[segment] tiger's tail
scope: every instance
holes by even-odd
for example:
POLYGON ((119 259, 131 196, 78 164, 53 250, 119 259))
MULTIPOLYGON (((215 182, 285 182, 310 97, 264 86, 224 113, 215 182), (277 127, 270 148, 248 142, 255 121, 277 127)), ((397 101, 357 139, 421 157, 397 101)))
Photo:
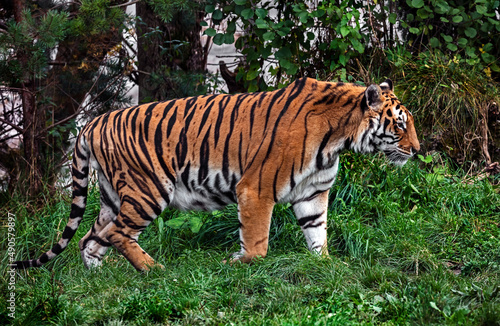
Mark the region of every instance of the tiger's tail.
POLYGON ((82 132, 77 139, 74 151, 72 167, 73 185, 72 202, 69 220, 63 232, 62 237, 50 250, 44 253, 37 259, 21 261, 16 261, 11 264, 11 267, 17 269, 24 269, 32 267, 39 267, 55 257, 65 249, 76 232, 82 220, 86 205, 87 197, 89 169, 90 152, 82 132))

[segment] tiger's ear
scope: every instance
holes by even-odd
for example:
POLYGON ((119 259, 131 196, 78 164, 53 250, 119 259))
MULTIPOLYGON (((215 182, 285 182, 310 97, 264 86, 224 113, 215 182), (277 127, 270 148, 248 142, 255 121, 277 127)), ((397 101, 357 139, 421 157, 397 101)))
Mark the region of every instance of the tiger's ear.
POLYGON ((380 108, 382 103, 383 103, 382 98, 382 91, 380 87, 378 85, 372 84, 365 91, 365 93, 366 103, 368 107, 377 112, 380 108))
POLYGON ((385 90, 386 89, 391 90, 389 91, 394 91, 393 83, 390 79, 386 79, 383 83, 380 84, 380 87, 385 90))

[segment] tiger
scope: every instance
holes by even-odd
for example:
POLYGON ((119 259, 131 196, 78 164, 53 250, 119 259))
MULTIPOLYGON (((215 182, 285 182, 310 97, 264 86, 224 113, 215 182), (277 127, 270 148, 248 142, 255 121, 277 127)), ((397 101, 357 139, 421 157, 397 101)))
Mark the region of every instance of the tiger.
POLYGON ((379 85, 373 84, 367 87, 349 83, 320 81, 304 77, 283 88, 266 92, 206 95, 145 104, 109 112, 95 118, 81 130, 75 145, 72 164, 72 201, 69 219, 60 239, 52 248, 37 259, 13 262, 13 267, 20 269, 41 266, 61 253, 68 245, 83 218, 86 205, 90 166, 96 171, 100 192, 100 211, 95 223, 78 244, 85 268, 99 267, 108 248, 113 246, 139 271, 147 271, 159 264, 139 246, 138 236, 168 206, 184 210, 217 210, 236 202, 238 210, 240 250, 230 256, 230 262, 248 263, 267 254, 271 217, 276 203, 290 203, 306 240, 308 250, 328 257, 327 238, 328 195, 339 170, 339 155, 345 151, 368 153, 383 152, 390 162, 402 167, 420 148, 412 115, 394 94, 393 83, 389 78, 379 85))

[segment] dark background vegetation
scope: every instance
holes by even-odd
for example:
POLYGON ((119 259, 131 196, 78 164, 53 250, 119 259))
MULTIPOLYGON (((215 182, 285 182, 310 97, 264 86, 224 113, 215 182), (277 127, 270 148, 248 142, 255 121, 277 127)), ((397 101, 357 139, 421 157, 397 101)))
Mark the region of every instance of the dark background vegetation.
MULTIPOLYGON (((346 154, 330 200, 329 241, 332 260, 322 260, 305 253, 304 240, 288 206, 278 206, 274 213, 270 257, 251 266, 226 266, 219 263, 233 248, 238 234, 235 207, 213 213, 165 211, 141 237, 146 249, 168 268, 145 275, 137 274, 113 251, 99 272, 84 271, 75 241, 63 256, 42 269, 18 273, 18 319, 10 320, 3 300, 0 309, 0 323, 126 325, 171 324, 323 324, 327 322, 345 324, 457 324, 496 325, 500 319, 500 214, 498 164, 500 157, 500 2, 496 0, 455 1, 451 0, 430 0, 242 1, 135 0, 137 17, 126 14, 127 0, 84 0, 63 2, 47 0, 0 0, 0 8, 0 130, 0 167, 8 173, 0 182, 0 218, 16 215, 17 259, 37 256, 58 239, 69 214, 68 193, 56 186, 63 165, 71 158, 71 144, 84 122, 97 115, 129 105, 129 85, 138 85, 140 103, 223 91, 219 78, 206 70, 210 46, 234 43, 240 61, 235 69, 221 65, 220 74, 231 93, 273 90, 304 76, 331 81, 355 82, 366 85, 392 78, 398 96, 416 117, 417 132, 422 144, 421 156, 400 170, 386 165, 382 159, 346 154), (11 145, 18 138, 20 146, 11 145)), ((92 224, 98 211, 98 189, 92 190, 80 237, 92 224)), ((2 275, 1 293, 7 295, 6 276, 2 275)), ((1 253, 8 248, 2 232, 1 253)), ((6 256, 2 256, 2 267, 7 265, 6 256)))

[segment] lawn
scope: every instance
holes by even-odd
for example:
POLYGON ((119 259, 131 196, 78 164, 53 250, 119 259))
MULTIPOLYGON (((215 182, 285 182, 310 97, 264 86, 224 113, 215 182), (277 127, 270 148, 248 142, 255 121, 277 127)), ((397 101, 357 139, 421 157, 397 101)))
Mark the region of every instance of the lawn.
MULTIPOLYGON (((446 163, 437 154, 429 164, 417 159, 400 169, 388 164, 384 158, 347 154, 342 157, 340 173, 330 195, 329 226, 329 259, 308 253, 303 236, 289 205, 277 205, 274 211, 268 256, 249 265, 221 263, 237 249, 238 239, 236 206, 210 213, 166 211, 141 235, 140 243, 165 269, 154 269, 147 273, 138 273, 116 250, 110 250, 100 269, 88 271, 83 267, 77 243, 94 222, 99 210, 99 189, 91 186, 85 217, 74 239, 65 252, 42 268, 16 272, 15 280, 15 318, 11 319, 8 300, 0 300, 0 324, 27 325, 354 325, 362 324, 405 325, 500 325, 500 198, 499 179, 472 177, 446 163)), ((0 215, 5 222, 8 216, 15 216, 15 259, 36 258, 58 240, 69 216, 70 200, 68 193, 62 193, 59 198, 42 194, 38 203, 12 198, 1 199, 0 215)), ((1 236, 2 270, 7 271, 8 255, 7 227, 3 227, 1 236)), ((1 274, 0 292, 5 299, 10 298, 10 273, 1 274)))

